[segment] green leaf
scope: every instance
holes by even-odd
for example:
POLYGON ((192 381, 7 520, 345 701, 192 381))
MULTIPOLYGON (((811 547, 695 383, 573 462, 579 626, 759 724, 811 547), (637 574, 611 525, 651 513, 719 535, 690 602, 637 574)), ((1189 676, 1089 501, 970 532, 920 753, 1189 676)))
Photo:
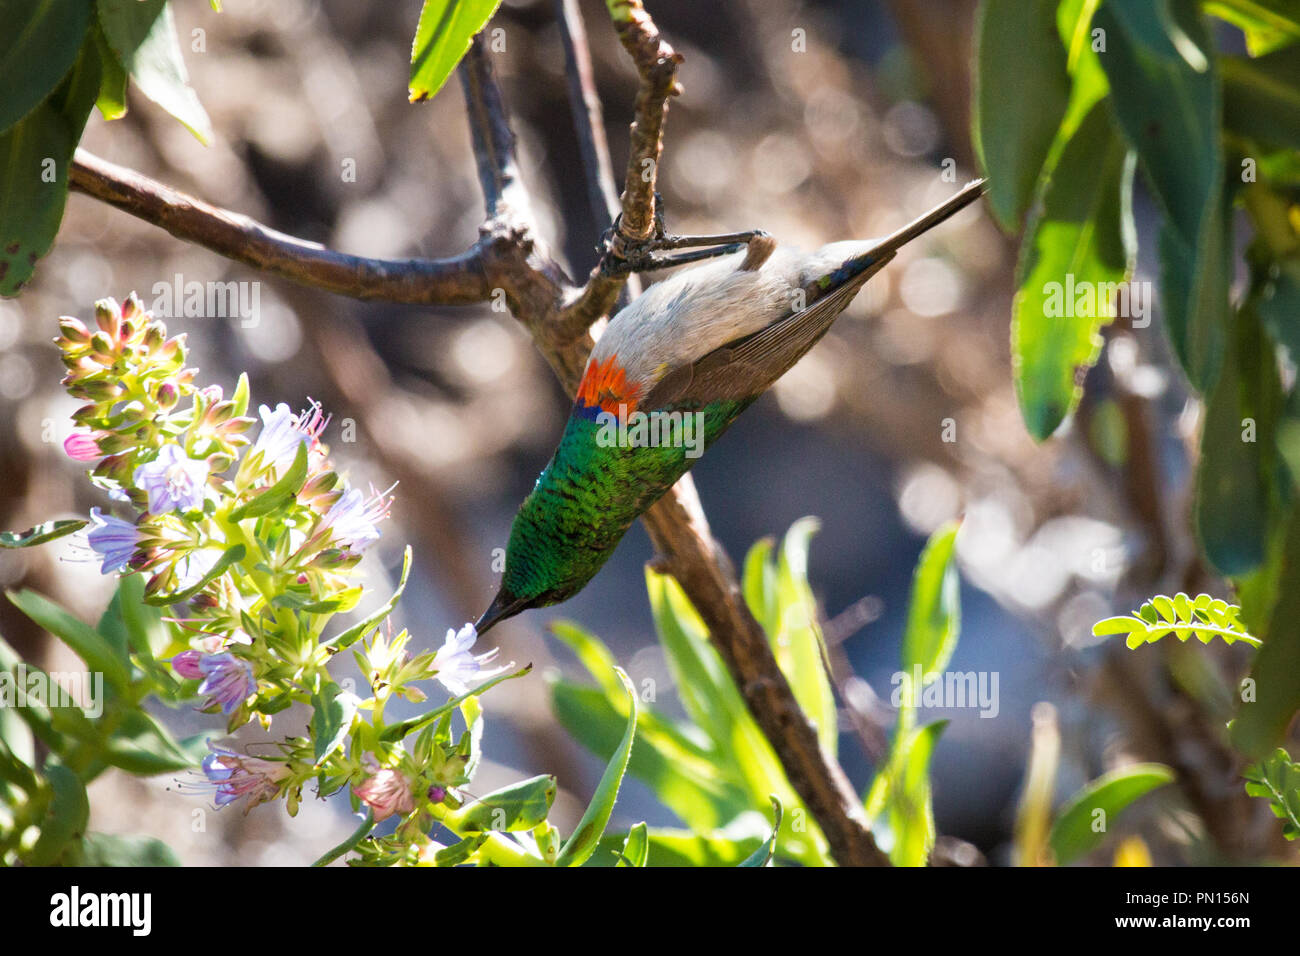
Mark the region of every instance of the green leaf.
POLYGON ((44 774, 52 789, 52 798, 40 823, 40 834, 32 848, 23 858, 28 866, 48 866, 57 863, 69 844, 80 837, 86 828, 90 809, 84 785, 73 771, 60 763, 47 761, 44 774))
POLYGON ((929 766, 935 744, 948 722, 944 719, 912 730, 900 723, 886 766, 878 773, 864 802, 867 818, 874 823, 883 814, 887 818, 892 842, 889 852, 891 862, 897 866, 924 867, 933 848, 937 833, 933 813, 929 766))
POLYGON ((1286 839, 1293 840, 1300 836, 1300 765, 1292 761, 1286 749, 1278 748, 1265 760, 1247 767, 1243 772, 1247 794, 1267 800, 1274 815, 1284 821, 1283 834, 1286 839))
POLYGON ((646 867, 649 851, 649 842, 648 829, 645 823, 641 822, 631 828, 624 843, 620 859, 617 866, 622 867, 646 867))
POLYGON ((1156 762, 1132 765, 1104 774, 1086 785, 1069 800, 1057 816, 1050 831, 1049 844, 1059 865, 1066 865, 1089 852, 1102 842, 1120 813, 1143 795, 1174 780, 1174 772, 1169 768, 1156 762))
POLYGON ((532 664, 528 664, 518 670, 498 676, 432 710, 385 727, 379 736, 381 741, 388 743, 394 743, 402 740, 407 736, 438 720, 471 699, 479 696, 498 684, 527 675, 532 669, 532 664))
POLYGON ((14 296, 30 277, 37 261, 50 250, 61 222, 68 192, 70 162, 98 92, 101 68, 94 44, 84 47, 71 72, 55 90, 19 122, 0 135, 0 296, 14 296))
POLYGON ((125 664, 108 641, 92 628, 74 617, 57 605, 33 591, 27 589, 17 592, 6 592, 9 600, 34 622, 63 641, 82 659, 91 671, 102 672, 106 681, 117 691, 124 692, 130 684, 130 677, 125 664))
POLYGON ((1203 593, 1193 599, 1180 591, 1173 599, 1163 595, 1156 595, 1131 616, 1106 618, 1094 624, 1092 632, 1096 637, 1125 634, 1128 648, 1135 648, 1144 643, 1153 643, 1173 632, 1182 642, 1194 635, 1204 644, 1218 637, 1229 645, 1239 640, 1257 647, 1262 642, 1249 633, 1240 620, 1241 608, 1203 593))
MULTIPOLYGON (((910 678, 919 669, 923 684, 940 675, 947 666, 956 647, 960 629, 960 583, 954 557, 959 521, 950 521, 936 530, 927 542, 914 571, 907 624, 902 647, 902 670, 910 678)), ((912 692, 919 694, 921 687, 915 687, 912 692)))
POLYGON ((237 508, 230 515, 231 520, 238 521, 262 516, 278 510, 296 497, 306 482, 308 463, 307 442, 299 442, 293 463, 283 476, 274 484, 237 508))
POLYGON ((1243 684, 1242 699, 1230 728, 1230 735, 1234 746, 1246 756, 1258 758, 1270 752, 1284 741, 1287 730, 1300 707, 1300 628, 1295 625, 1300 619, 1300 509, 1293 509, 1287 528, 1276 600, 1267 629, 1268 638, 1254 657, 1249 684, 1243 684))
POLYGON ((1226 130, 1259 142, 1296 150, 1300 148, 1300 46, 1294 45, 1254 60, 1238 57, 1222 57, 1219 62, 1223 81, 1224 126, 1226 130))
POLYGON ((838 751, 838 713, 829 675, 824 641, 817 618, 817 605, 808 581, 808 556, 810 540, 821 525, 816 518, 807 517, 794 522, 783 540, 777 571, 777 588, 779 607, 778 629, 768 633, 773 652, 805 715, 816 726, 821 747, 834 757, 838 751))
POLYGON ((1023 418, 1031 435, 1040 442, 1050 436, 1077 404, 1082 394, 1082 377, 1096 361, 1102 346, 1100 329, 1116 317, 1119 300, 1136 255, 1136 238, 1131 209, 1131 191, 1134 163, 1123 142, 1113 132, 1108 102, 1097 102, 1064 147, 1056 168, 1041 186, 1021 249, 1011 331, 1014 382, 1023 418))
POLYGON ((1249 53, 1257 57, 1300 39, 1300 10, 1294 0, 1211 0, 1204 4, 1205 11, 1238 27, 1244 32, 1249 53))
POLYGON ((470 47, 473 37, 482 30, 499 6, 500 0, 425 0, 412 47, 409 92, 410 103, 429 99, 439 91, 470 47))
POLYGON ((773 828, 770 837, 761 844, 758 849, 737 866, 741 867, 771 867, 776 848, 777 838, 780 829, 783 813, 782 805, 777 797, 771 796, 774 817, 773 828))
POLYGON ((361 621, 332 638, 322 641, 322 646, 337 646, 338 650, 343 650, 367 635, 381 624, 394 610, 407 584, 412 562, 412 549, 408 545, 404 551, 403 564, 398 584, 394 592, 388 601, 361 621))
POLYGON ((635 737, 637 722, 637 698, 631 682, 620 667, 616 672, 623 685, 627 701, 628 717, 623 739, 601 778, 592 800, 573 833, 562 847, 556 862, 560 866, 579 866, 591 856, 606 828, 625 773, 635 737))
POLYGON ((1269 549, 1274 509, 1280 505, 1277 466, 1276 433, 1281 411, 1281 388, 1275 351, 1249 301, 1238 313, 1231 329, 1230 353, 1205 409, 1200 460, 1197 467, 1194 518, 1195 529, 1205 555, 1211 565, 1224 575, 1243 575, 1261 565, 1269 549))
POLYGON ((186 602, 206 588, 210 583, 223 575, 232 566, 243 560, 245 556, 245 547, 240 543, 229 548, 216 560, 212 566, 196 583, 182 591, 155 595, 143 599, 146 604, 154 606, 168 606, 186 602))
POLYGON ((83 519, 69 519, 43 522, 24 532, 0 532, 0 548, 16 549, 35 546, 60 538, 84 528, 89 522, 83 519))
POLYGON ((355 695, 344 692, 340 686, 328 680, 311 698, 313 710, 311 729, 314 746, 314 762, 317 767, 340 746, 349 734, 357 708, 358 701, 355 695))
POLYGON ((142 93, 182 123, 204 144, 209 144, 213 134, 210 120, 189 83, 170 4, 164 0, 98 0, 99 19, 110 47, 142 93))
POLYGON ((117 729, 110 735, 101 755, 107 763, 134 774, 145 776, 189 770, 198 767, 201 759, 192 741, 189 748, 178 741, 150 715, 141 710, 131 710, 126 713, 117 729))
POLYGON ((737 778, 744 781, 754 805, 766 805, 769 793, 777 792, 786 807, 801 806, 765 736, 756 725, 717 651, 710 645, 708 631, 675 579, 647 569, 646 580, 656 629, 685 712, 711 741, 711 751, 733 768, 737 778))
POLYGON ((1160 241, 1164 313, 1177 353, 1193 384, 1204 393, 1212 386, 1218 372, 1230 285, 1228 223, 1221 201, 1223 161, 1220 143, 1221 93, 1212 46, 1197 7, 1193 0, 1107 0, 1097 12, 1093 23, 1106 31, 1107 51, 1100 57, 1112 88, 1124 93, 1111 98, 1114 113, 1131 146, 1137 151, 1144 172, 1166 215, 1160 241))
POLYGON ((742 577, 742 592, 751 612, 768 636, 777 633, 780 624, 779 597, 777 591, 777 569, 771 558, 774 548, 774 542, 769 536, 756 541, 746 556, 742 577))
POLYGON ((160 840, 146 836, 89 833, 81 841, 78 865, 90 867, 177 867, 182 864, 172 849, 160 840))
MULTIPOLYGON (((637 739, 628 766, 628 773, 648 785, 658 799, 695 832, 708 832, 728 822, 751 805, 743 781, 738 779, 727 761, 701 749, 683 733, 652 712, 642 707, 638 713, 637 739)), ((563 680, 551 683, 551 704, 557 720, 575 740, 602 759, 608 760, 620 744, 626 717, 603 690, 581 687, 563 680)))
POLYGON ((64 78, 76 60, 90 21, 91 0, 0 0, 0 64, 0 132, 7 130, 33 110, 64 78))
POLYGON ((110 121, 122 118, 127 112, 126 94, 128 78, 127 72, 108 43, 101 27, 96 23, 90 32, 99 54, 102 70, 102 74, 96 104, 105 120, 110 121))
POLYGON ((1015 230, 1029 205, 1037 181, 1067 107, 1070 85, 1067 69, 1067 53, 1058 36, 1055 0, 986 0, 981 6, 976 26, 973 137, 980 164, 989 179, 989 205, 1004 229, 1015 230))
POLYGON ((548 775, 541 775, 500 788, 474 800, 458 810, 448 814, 443 821, 451 830, 458 833, 529 830, 546 820, 557 791, 556 777, 548 775))
MULTIPOLYGON (((771 831, 770 825, 758 812, 750 811, 724 829, 701 833, 671 828, 647 828, 647 867, 737 867, 762 844, 771 831)), ((588 861, 587 866, 616 866, 621 864, 623 851, 630 834, 607 834, 601 840, 597 851, 588 861)))

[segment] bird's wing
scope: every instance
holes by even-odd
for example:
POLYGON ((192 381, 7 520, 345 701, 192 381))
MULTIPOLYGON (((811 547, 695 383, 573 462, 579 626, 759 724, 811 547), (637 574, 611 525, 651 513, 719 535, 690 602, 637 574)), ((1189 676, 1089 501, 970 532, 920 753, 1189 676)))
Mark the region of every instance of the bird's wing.
POLYGON ((764 328, 728 342, 693 361, 669 370, 638 404, 644 408, 660 408, 683 403, 703 405, 720 400, 739 400, 757 396, 794 365, 829 329, 837 317, 849 304, 865 282, 894 257, 890 250, 847 282, 803 309, 789 313, 764 328))

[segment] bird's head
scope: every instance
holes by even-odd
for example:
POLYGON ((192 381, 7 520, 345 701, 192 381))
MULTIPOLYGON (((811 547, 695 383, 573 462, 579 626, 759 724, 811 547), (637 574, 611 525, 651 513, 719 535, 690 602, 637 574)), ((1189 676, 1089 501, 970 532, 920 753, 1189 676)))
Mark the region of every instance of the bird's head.
POLYGON ((558 546, 555 508, 548 508, 540 496, 535 493, 525 500, 512 525, 500 587, 492 602, 476 624, 477 631, 481 634, 496 624, 529 609, 548 606, 567 600, 585 585, 603 562, 593 561, 587 553, 558 546))

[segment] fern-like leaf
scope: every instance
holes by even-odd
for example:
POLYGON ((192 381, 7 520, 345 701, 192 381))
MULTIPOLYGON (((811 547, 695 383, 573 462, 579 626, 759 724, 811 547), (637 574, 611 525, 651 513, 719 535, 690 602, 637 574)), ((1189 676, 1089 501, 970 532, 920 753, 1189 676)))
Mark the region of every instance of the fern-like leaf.
POLYGON ((1135 648, 1144 643, 1153 643, 1172 633, 1182 642, 1193 636, 1207 644, 1217 637, 1229 645, 1239 640, 1258 647, 1261 642, 1247 632, 1240 620, 1241 608, 1207 594, 1201 594, 1193 598, 1179 591, 1175 596, 1156 595, 1131 615, 1107 618, 1093 625, 1093 634, 1097 636, 1125 634, 1128 648, 1135 648))
POLYGON ((1279 748, 1266 759, 1245 769, 1243 776, 1246 781, 1245 788, 1248 795, 1268 799, 1273 814, 1284 821, 1283 834, 1286 839, 1295 840, 1300 834, 1300 763, 1293 762, 1285 749, 1279 748))

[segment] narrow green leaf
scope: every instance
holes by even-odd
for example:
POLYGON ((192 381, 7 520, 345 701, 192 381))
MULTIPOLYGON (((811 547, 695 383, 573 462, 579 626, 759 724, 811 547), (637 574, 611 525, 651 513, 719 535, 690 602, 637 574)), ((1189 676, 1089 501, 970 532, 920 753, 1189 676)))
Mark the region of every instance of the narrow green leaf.
POLYGON ((223 575, 231 566, 243 561, 246 551, 241 543, 229 548, 216 560, 212 566, 196 583, 182 591, 172 593, 158 594, 144 598, 146 604, 154 606, 170 606, 187 601, 205 589, 210 583, 223 575))
POLYGON ((1050 831, 1049 844, 1058 863, 1065 866, 1089 852, 1102 842, 1121 812, 1143 795, 1174 780, 1174 772, 1163 764, 1145 763, 1121 768, 1102 775, 1085 786, 1068 801, 1057 816, 1050 831))
POLYGON ((231 520, 238 521, 262 516, 277 510, 296 497, 306 482, 308 463, 307 442, 300 442, 293 462, 288 470, 277 482, 236 509, 230 514, 231 520))
POLYGON ((631 828, 624 843, 620 859, 617 866, 622 867, 645 867, 647 863, 649 850, 649 839, 647 825, 642 821, 631 828))
POLYGON ((629 715, 623 739, 601 778, 592 800, 573 833, 562 847, 556 862, 559 866, 579 866, 591 856, 606 828, 626 770, 636 733, 637 719, 637 697, 631 682, 622 669, 616 669, 625 691, 629 715))
POLYGON ((817 605, 808 580, 808 557, 811 538, 821 526, 816 518, 806 517, 794 522, 783 540, 777 570, 779 613, 777 630, 768 634, 774 655, 787 679, 803 712, 816 727, 822 748, 834 757, 838 752, 838 712, 829 674, 824 640, 817 617, 817 605))
POLYGON ((398 584, 394 592, 388 601, 361 621, 332 638, 322 642, 322 646, 337 646, 338 650, 343 650, 367 635, 381 624, 394 610, 407 584, 412 562, 412 549, 408 545, 404 551, 403 564, 398 584))
POLYGON ((780 830, 783 814, 783 808, 777 796, 771 796, 774 819, 773 827, 770 837, 761 844, 758 849, 737 866, 742 867, 768 867, 772 865, 772 861, 775 854, 778 834, 780 830))
POLYGON ((84 528, 89 522, 83 519, 69 519, 43 522, 24 532, 0 532, 0 548, 16 549, 36 546, 60 538, 84 528))
POLYGON ((547 818, 557 791, 557 782, 555 776, 539 775, 504 787, 473 800, 460 809, 448 814, 443 821, 451 830, 458 833, 530 830, 547 818))
POLYGON ((440 90, 469 48, 473 37, 482 30, 499 6, 500 0, 425 0, 412 47, 409 92, 410 102, 416 102, 430 98, 440 90))
POLYGON ((1244 33, 1248 50, 1253 57, 1259 57, 1281 47, 1300 40, 1300 8, 1294 0, 1210 0, 1204 4, 1205 11, 1238 27, 1244 33))
POLYGON ((960 628, 960 583, 954 557, 959 521, 949 521, 932 534, 918 561, 914 572, 907 624, 902 647, 902 667, 905 674, 910 675, 919 667, 923 683, 940 674, 948 664, 957 644, 960 628))
POLYGON ((86 664, 92 672, 102 672, 106 681, 117 691, 124 692, 131 681, 126 665, 113 648, 97 631, 74 617, 57 605, 33 591, 24 589, 18 592, 6 592, 10 601, 29 618, 69 646, 86 664))
MULTIPOLYGON (((728 763, 701 749, 684 734, 645 707, 638 711, 637 741, 629 761, 628 773, 648 786, 660 802, 678 816, 682 822, 697 832, 707 832, 720 827, 751 806, 744 783, 728 763)), ((626 717, 604 691, 555 680, 551 686, 551 704, 557 720, 573 738, 603 760, 608 760, 620 745, 626 717)))
POLYGON ((92 28, 92 36, 100 57, 102 73, 96 104, 105 120, 112 121, 125 116, 127 112, 126 94, 128 78, 128 74, 109 44, 100 26, 96 23, 92 28))
POLYGON ((1096 361, 1102 347, 1101 328, 1115 318, 1120 301, 1130 299, 1125 283, 1137 253, 1131 206, 1133 163, 1123 142, 1113 133, 1109 107, 1105 100, 1095 105, 1065 146, 1052 176, 1043 183, 1027 228, 1018 266, 1011 332, 1014 381, 1022 415, 1030 434, 1039 442, 1050 436, 1077 404, 1082 394, 1082 377, 1096 361))

